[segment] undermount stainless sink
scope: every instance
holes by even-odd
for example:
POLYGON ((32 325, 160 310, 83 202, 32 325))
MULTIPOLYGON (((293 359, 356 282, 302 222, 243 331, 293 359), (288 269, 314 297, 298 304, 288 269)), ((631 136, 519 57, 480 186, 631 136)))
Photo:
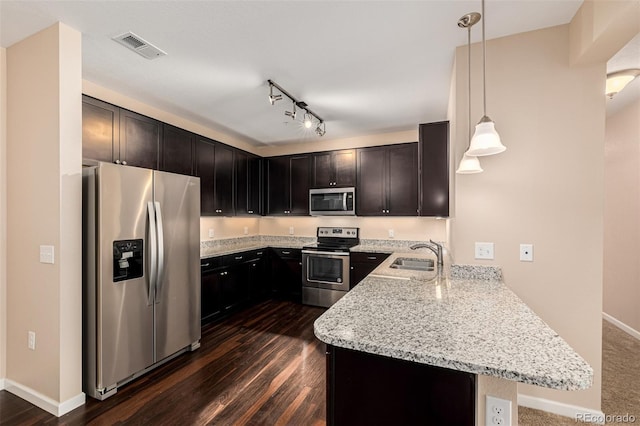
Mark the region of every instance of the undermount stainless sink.
POLYGON ((390 266, 391 268, 398 269, 408 270, 423 271, 434 271, 434 261, 431 259, 424 259, 414 258, 398 257, 390 266))

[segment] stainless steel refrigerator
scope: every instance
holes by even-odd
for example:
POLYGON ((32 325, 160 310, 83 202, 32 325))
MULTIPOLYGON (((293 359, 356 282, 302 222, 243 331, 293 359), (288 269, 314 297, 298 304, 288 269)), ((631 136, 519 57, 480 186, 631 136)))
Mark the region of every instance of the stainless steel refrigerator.
POLYGON ((200 251, 199 246, 200 178, 107 163, 83 169, 83 389, 86 394, 102 400, 114 394, 118 387, 179 354, 198 348, 201 335, 200 320, 200 251))

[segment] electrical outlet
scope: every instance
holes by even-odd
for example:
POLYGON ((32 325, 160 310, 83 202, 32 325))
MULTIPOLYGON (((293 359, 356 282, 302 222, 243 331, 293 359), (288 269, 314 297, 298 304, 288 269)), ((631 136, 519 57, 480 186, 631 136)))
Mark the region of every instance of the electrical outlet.
POLYGON ((246 225, 243 230, 244 235, 247 235, 248 233, 248 228, 246 225))
POLYGON ((485 421, 487 426, 511 426, 511 401, 494 397, 489 395, 486 396, 485 421))
POLYGON ((290 226, 292 227, 289 227, 289 233, 290 235, 294 235, 294 227, 290 226))
POLYGON ((214 229, 212 228, 211 227, 208 231, 208 237, 210 238, 214 238, 215 232, 214 234, 214 229))
POLYGON ((395 234, 393 229, 389 229, 388 232, 389 239, 390 238, 394 238, 395 234))
POLYGON ((31 331, 28 331, 28 349, 33 350, 35 350, 36 340, 36 336, 35 332, 31 331))
POLYGON ((494 259, 494 243, 490 242, 475 242, 475 259, 494 259))
POLYGON ((50 245, 40 245, 40 251, 39 253, 40 263, 50 264, 54 264, 54 246, 50 245))
POLYGON ((533 244, 520 244, 520 261, 527 261, 532 262, 533 260, 533 244))

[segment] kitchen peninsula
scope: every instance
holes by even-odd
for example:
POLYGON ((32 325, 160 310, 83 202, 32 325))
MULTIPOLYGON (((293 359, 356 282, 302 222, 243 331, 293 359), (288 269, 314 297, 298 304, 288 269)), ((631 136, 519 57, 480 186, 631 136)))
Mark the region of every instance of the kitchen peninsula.
MULTIPOLYGON (((439 276, 422 272, 394 270, 388 266, 401 254, 395 252, 354 289, 315 321, 314 330, 316 337, 327 344, 327 421, 328 425, 379 423, 391 420, 396 424, 484 424, 484 396, 478 391, 482 380, 499 380, 515 391, 516 381, 561 390, 576 390, 591 387, 594 371, 566 342, 545 323, 503 283, 499 268, 452 265, 450 276, 439 276)), ((512 401, 512 409, 517 411, 517 401, 512 401)))

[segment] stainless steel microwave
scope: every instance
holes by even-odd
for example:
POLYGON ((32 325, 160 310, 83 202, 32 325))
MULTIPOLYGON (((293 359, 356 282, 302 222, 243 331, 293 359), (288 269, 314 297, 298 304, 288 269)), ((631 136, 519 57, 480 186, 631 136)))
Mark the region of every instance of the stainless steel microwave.
POLYGON ((346 187, 344 188, 332 188, 310 189, 309 196, 309 207, 310 215, 314 216, 329 215, 355 215, 355 187, 346 187))

